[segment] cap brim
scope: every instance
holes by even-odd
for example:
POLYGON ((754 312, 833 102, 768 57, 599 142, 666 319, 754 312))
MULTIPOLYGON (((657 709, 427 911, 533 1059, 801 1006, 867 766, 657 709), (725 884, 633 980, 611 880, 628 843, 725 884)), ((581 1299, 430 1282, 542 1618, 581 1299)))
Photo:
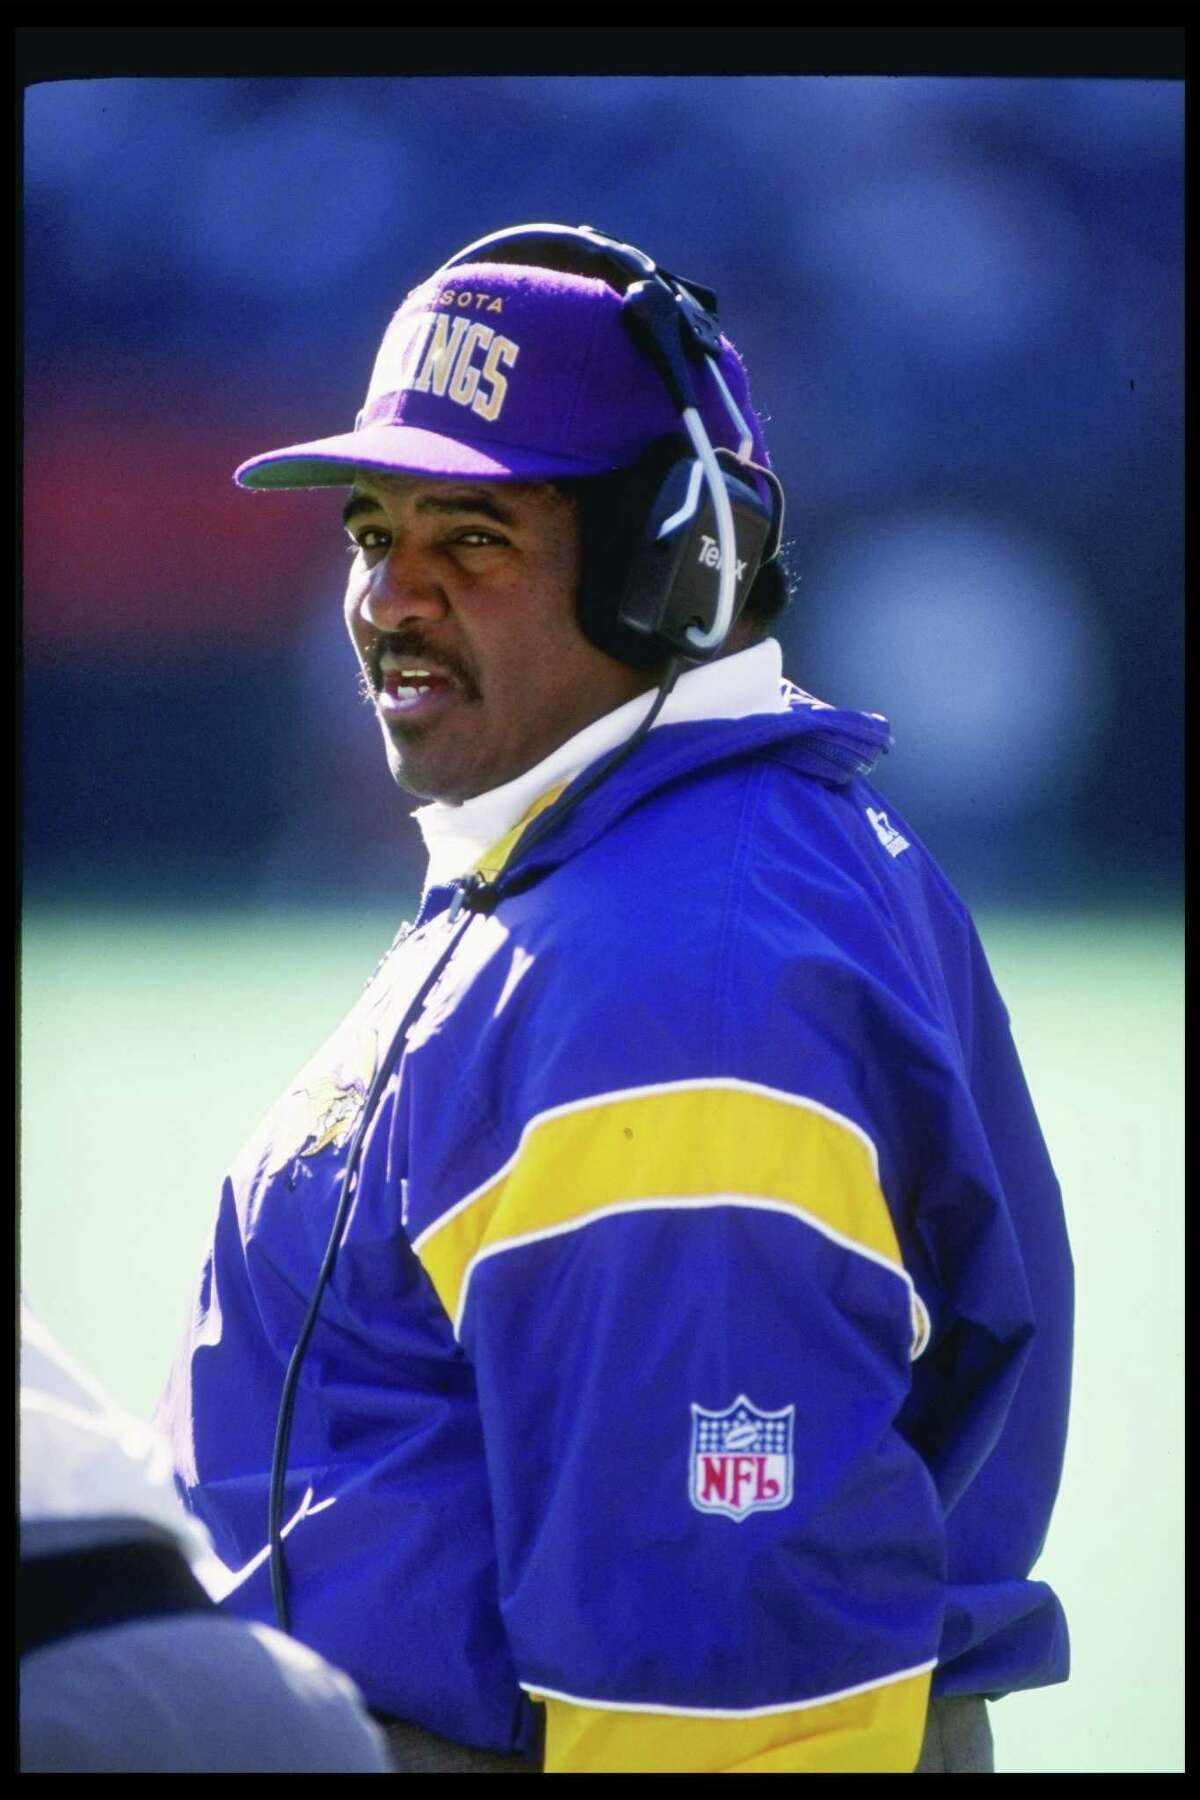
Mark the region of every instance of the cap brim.
POLYGON ((249 459, 236 470, 234 480, 241 486, 254 489, 310 488, 351 485, 356 469, 364 468, 449 479, 518 480, 549 480, 600 473, 615 465, 500 444, 479 445, 465 439, 451 439, 420 427, 378 423, 358 431, 276 450, 249 459))

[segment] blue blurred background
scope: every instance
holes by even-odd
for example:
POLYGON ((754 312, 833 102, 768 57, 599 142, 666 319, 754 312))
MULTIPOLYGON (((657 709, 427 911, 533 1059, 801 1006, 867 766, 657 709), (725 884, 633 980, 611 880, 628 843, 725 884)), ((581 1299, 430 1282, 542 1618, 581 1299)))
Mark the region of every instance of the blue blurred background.
POLYGON ((596 224, 718 290, 785 486, 796 599, 782 630, 787 674, 826 700, 886 714, 896 736, 879 783, 934 851, 980 920, 1063 1188, 1079 1278, 1077 1377, 1063 1489, 1040 1570, 1063 1597, 1075 1645, 1072 1682, 994 1708, 999 1768, 1015 1773, 1182 1769, 1182 416, 1182 84, 1152 79, 595 77, 50 81, 27 92, 25 144, 24 914, 22 940, 22 1285, 63 1343, 133 1411, 151 1410, 182 1327, 228 1162, 259 1117, 352 1002, 421 886, 420 839, 390 778, 342 627, 341 493, 246 495, 231 470, 252 453, 349 427, 363 399, 378 339, 407 288, 476 235, 538 217, 596 224))
POLYGON ((783 632, 787 672, 825 699, 887 714, 897 740, 881 780, 973 900, 1172 895, 1180 878, 1182 614, 1182 84, 1149 80, 909 78, 103 79, 44 83, 26 98, 26 810, 28 891, 308 902, 321 894, 387 897, 419 880, 419 841, 387 776, 338 620, 344 574, 335 495, 248 496, 231 487, 232 466, 255 451, 348 427, 362 399, 379 336, 406 289, 464 242, 492 228, 539 217, 596 223, 718 289, 786 488, 797 601, 783 632))

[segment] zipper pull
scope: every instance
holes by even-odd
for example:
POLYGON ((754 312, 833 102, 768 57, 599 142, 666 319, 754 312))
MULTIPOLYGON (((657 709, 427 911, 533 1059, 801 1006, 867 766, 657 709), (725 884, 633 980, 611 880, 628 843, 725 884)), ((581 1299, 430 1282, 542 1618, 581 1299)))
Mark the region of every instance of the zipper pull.
POLYGON ((451 924, 459 918, 465 904, 473 911, 490 911, 495 903, 495 890, 485 878, 477 873, 471 873, 461 879, 456 885, 456 890, 448 912, 448 919, 451 924))

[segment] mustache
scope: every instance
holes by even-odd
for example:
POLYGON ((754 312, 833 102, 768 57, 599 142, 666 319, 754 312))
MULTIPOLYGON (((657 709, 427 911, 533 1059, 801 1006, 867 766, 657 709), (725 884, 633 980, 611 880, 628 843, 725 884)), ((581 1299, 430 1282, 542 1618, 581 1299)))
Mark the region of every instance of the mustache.
POLYGON ((381 690, 383 683, 381 660, 385 653, 404 658, 416 665, 427 662, 454 679, 469 699, 480 699, 479 688, 471 670, 458 655, 440 646, 429 636, 417 629, 409 628, 395 632, 380 633, 369 644, 365 653, 367 669, 360 669, 359 686, 364 698, 371 702, 381 690))

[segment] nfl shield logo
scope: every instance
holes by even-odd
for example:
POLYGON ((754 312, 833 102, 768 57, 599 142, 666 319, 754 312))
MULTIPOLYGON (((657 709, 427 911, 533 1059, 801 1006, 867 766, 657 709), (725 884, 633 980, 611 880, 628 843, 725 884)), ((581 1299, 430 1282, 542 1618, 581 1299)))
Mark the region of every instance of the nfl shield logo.
POLYGON ((793 1446, 794 1404, 773 1412, 760 1411, 745 1395, 741 1395, 722 1411, 712 1411, 691 1403, 693 1421, 689 1497, 697 1510, 721 1513, 739 1522, 753 1512, 785 1508, 793 1497, 793 1446))

